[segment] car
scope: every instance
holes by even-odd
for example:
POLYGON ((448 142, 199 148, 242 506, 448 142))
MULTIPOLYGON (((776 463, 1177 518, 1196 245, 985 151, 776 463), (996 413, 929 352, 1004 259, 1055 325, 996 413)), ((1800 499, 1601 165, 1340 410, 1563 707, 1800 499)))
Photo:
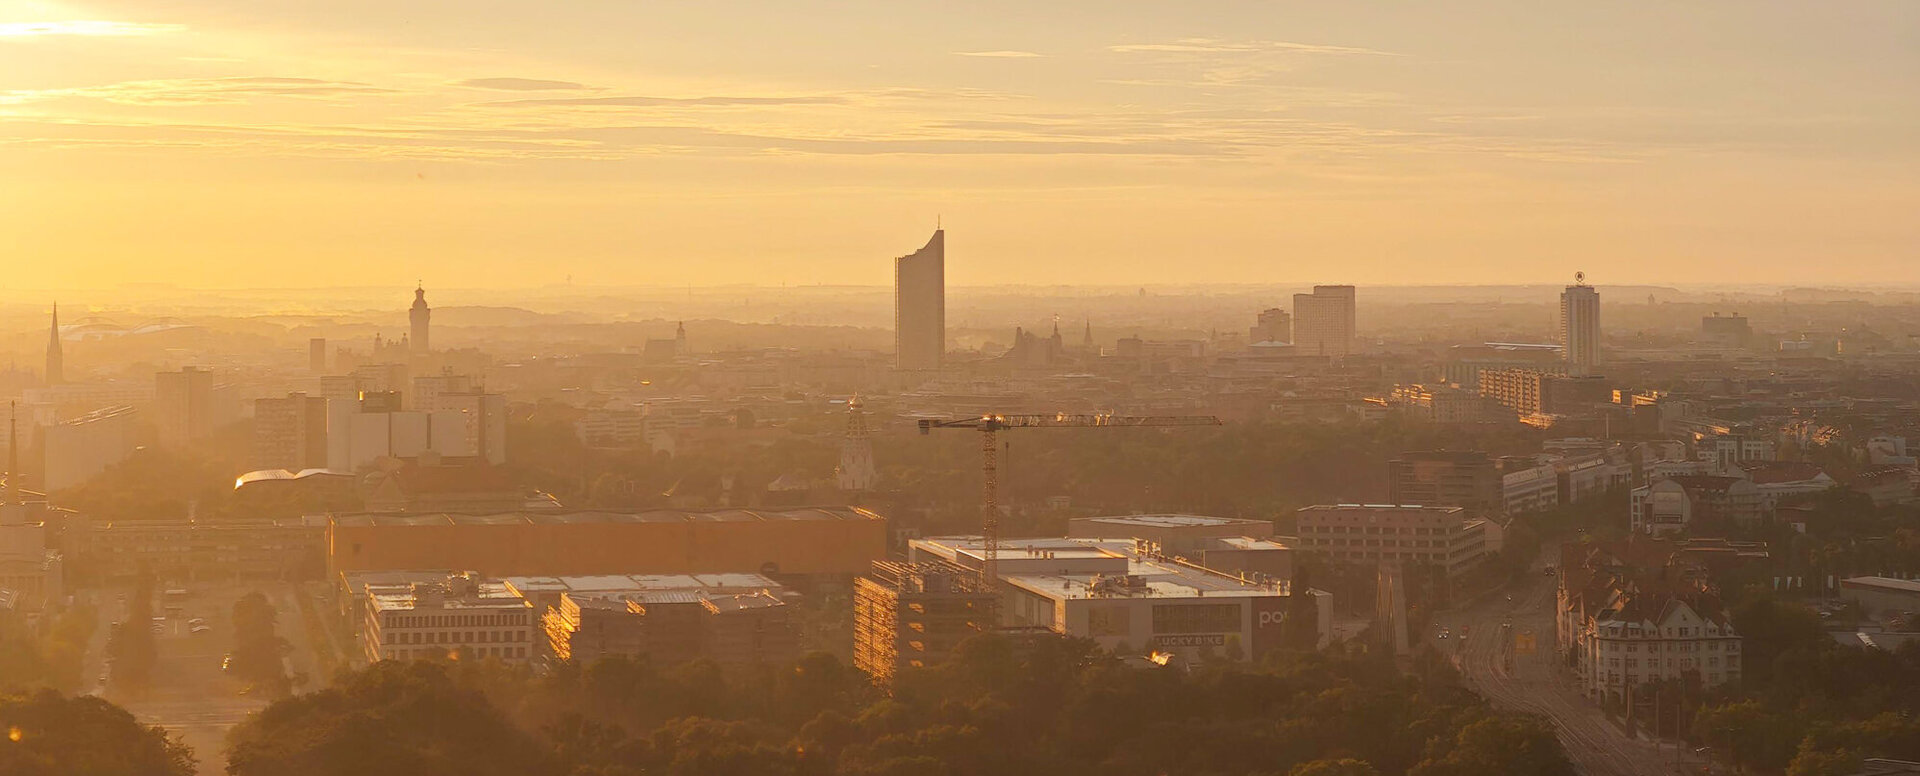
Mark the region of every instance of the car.
POLYGON ((190 626, 190 633, 194 635, 199 635, 208 633, 212 630, 209 626, 203 625, 190 626))
POLYGON ((188 624, 191 626, 203 626, 207 624, 204 618, 195 617, 188 620, 188 624))
POLYGON ((225 672, 230 670, 232 661, 232 655, 229 653, 222 657, 221 670, 225 672))

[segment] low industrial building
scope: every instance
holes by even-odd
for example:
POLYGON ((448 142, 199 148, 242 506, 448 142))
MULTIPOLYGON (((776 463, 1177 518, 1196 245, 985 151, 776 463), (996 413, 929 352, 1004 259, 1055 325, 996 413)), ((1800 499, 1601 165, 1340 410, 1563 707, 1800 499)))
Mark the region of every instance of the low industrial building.
MULTIPOLYGON (((1292 624, 1312 628, 1313 639, 1324 644, 1331 634, 1331 597, 1321 591, 1292 590, 1289 580, 1224 573, 1159 553, 1145 540, 1043 538, 1002 541, 995 566, 1001 585, 998 594, 999 624, 1009 627, 1040 627, 1068 635, 1093 639, 1106 649, 1122 653, 1164 652, 1181 653, 1208 652, 1235 659, 1258 659, 1285 644, 1289 623, 1304 612, 1313 622, 1292 624), (1311 598, 1311 604, 1300 606, 1294 593, 1311 598)), ((984 542, 978 537, 940 537, 909 542, 910 562, 944 561, 978 575, 985 564, 984 542)))
POLYGON ((94 524, 75 535, 72 556, 75 575, 107 582, 132 580, 144 570, 163 580, 185 582, 213 580, 291 580, 320 578, 325 566, 326 518, 312 516, 301 518, 209 521, 191 520, 133 520, 94 524))
POLYGON ((1920 581, 1878 576, 1862 576, 1841 580, 1840 585, 1842 597, 1858 603, 1870 616, 1879 616, 1883 613, 1901 614, 1920 611, 1920 581))
POLYGON ((1293 548, 1285 540, 1274 537, 1274 527, 1271 521, 1178 514, 1142 514, 1071 519, 1068 529, 1068 538, 1140 540, 1150 543, 1159 553, 1188 560, 1210 569, 1231 574, 1259 575, 1276 579, 1291 579, 1293 572, 1293 548))
POLYGON ((441 513, 356 513, 333 516, 328 529, 328 557, 332 573, 430 568, 472 569, 489 576, 541 575, 757 573, 784 577, 851 576, 864 572, 872 561, 885 557, 888 537, 885 518, 862 508, 839 506, 773 510, 519 511, 483 514, 441 513))

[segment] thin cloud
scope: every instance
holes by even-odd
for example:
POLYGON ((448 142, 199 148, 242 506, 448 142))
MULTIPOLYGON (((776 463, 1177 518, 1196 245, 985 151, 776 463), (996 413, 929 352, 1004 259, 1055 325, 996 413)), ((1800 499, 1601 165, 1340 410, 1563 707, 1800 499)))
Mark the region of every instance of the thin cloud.
POLYGON ((1233 41, 1205 38, 1185 38, 1168 43, 1127 44, 1108 46, 1109 51, 1120 53, 1240 53, 1285 52, 1313 54, 1392 56, 1401 56, 1397 53, 1368 48, 1283 41, 1233 41))
POLYGON ((1029 51, 1017 50, 990 50, 986 51, 974 51, 952 52, 956 55, 970 57, 997 58, 1041 58, 1047 55, 1029 51))
POLYGON ((42 90, 17 91, 0 93, 0 103, 16 104, 63 98, 91 98, 119 104, 152 106, 230 104, 244 103, 253 98, 270 97, 309 99, 332 99, 393 94, 398 91, 359 82, 345 82, 306 78, 278 77, 230 77, 202 79, 167 79, 123 82, 101 86, 42 90))
POLYGON ((839 98, 815 96, 714 96, 683 98, 644 96, 613 96, 609 97, 543 98, 497 101, 479 104, 488 107, 562 106, 585 107, 637 107, 692 106, 710 107, 806 105, 835 104, 843 101, 839 98))
POLYGON ((580 83, 567 81, 508 77, 493 77, 468 79, 457 82, 453 85, 470 88, 506 91, 553 91, 586 90, 590 88, 580 83))
POLYGON ((97 20, 68 20, 70 21, 0 23, 0 38, 62 36, 90 36, 94 37, 113 36, 118 37, 151 35, 182 32, 186 29, 184 25, 170 24, 155 24, 97 20))

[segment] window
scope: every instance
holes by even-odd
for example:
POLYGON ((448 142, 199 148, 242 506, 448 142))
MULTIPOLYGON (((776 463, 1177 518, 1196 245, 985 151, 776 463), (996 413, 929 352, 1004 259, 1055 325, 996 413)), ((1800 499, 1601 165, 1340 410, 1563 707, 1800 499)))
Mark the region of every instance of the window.
POLYGON ((1237 603, 1227 604, 1160 604, 1152 606, 1152 622, 1154 634, 1216 633, 1240 631, 1243 607, 1237 603))

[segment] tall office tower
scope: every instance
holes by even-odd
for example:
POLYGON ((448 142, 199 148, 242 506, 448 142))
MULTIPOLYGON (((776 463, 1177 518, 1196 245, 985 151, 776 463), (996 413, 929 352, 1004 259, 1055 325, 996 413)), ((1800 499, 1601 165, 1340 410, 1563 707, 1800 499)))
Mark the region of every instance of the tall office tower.
POLYGON ((284 469, 296 472, 307 468, 326 468, 328 451, 327 426, 327 398, 299 393, 289 393, 285 398, 259 398, 255 400, 253 452, 252 466, 256 469, 284 469))
POLYGON ((410 309, 410 320, 411 326, 410 343, 413 356, 424 356, 430 352, 429 337, 429 322, 431 311, 424 297, 424 287, 416 287, 416 297, 410 309))
POLYGON ((190 366, 177 371, 157 373, 154 407, 160 442, 163 446, 178 448, 209 435, 213 427, 213 372, 190 366))
POLYGON ((45 371, 45 384, 50 385, 58 385, 64 382, 64 358, 59 329, 57 303, 53 307, 49 338, 46 352, 45 371))
POLYGON ((1597 290, 1585 284, 1583 273, 1576 273, 1576 284, 1566 287, 1560 298, 1560 340, 1563 345, 1570 375, 1578 377, 1591 375, 1601 362, 1600 302, 1597 290))
POLYGON ((1292 316, 1285 310, 1278 308, 1270 308, 1258 314, 1256 324, 1249 329, 1248 343, 1274 342, 1279 343, 1288 343, 1292 341, 1292 316))
POLYGON ((1356 313, 1355 288, 1350 285, 1324 286, 1316 285, 1311 294, 1294 294, 1293 342, 1298 353, 1341 358, 1352 353, 1356 313))
POLYGON ((316 374, 324 374, 327 369, 327 340, 323 338, 311 338, 309 344, 309 365, 310 371, 316 374))
POLYGON ((938 370, 941 366, 945 346, 944 319, 944 230, 937 229, 927 244, 916 252, 896 259, 896 368, 902 370, 938 370))

